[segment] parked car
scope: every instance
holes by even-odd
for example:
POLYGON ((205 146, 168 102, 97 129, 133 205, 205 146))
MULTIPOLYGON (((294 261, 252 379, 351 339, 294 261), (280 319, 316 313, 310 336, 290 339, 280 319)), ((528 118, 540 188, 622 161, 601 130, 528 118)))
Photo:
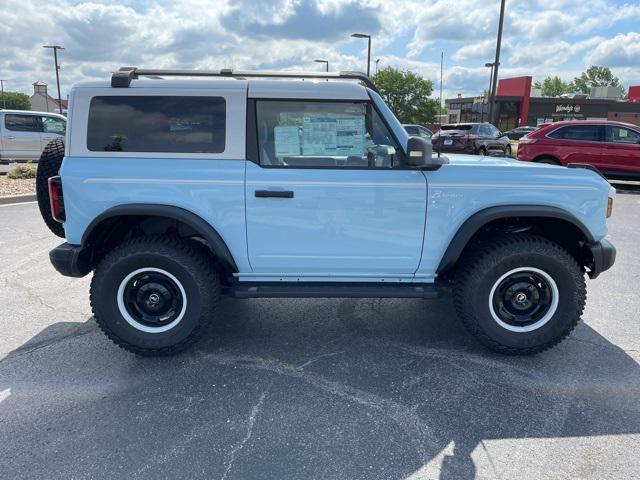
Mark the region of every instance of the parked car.
POLYGON ((640 127, 626 123, 606 121, 564 121, 547 125, 520 140, 517 156, 519 160, 560 165, 567 165, 571 163, 585 163, 595 166, 608 177, 617 179, 640 178, 640 127))
POLYGON ((585 273, 594 278, 614 264, 615 249, 605 237, 616 191, 593 170, 528 164, 505 158, 433 155, 430 143, 419 137, 409 137, 366 75, 354 73, 298 74, 337 81, 307 82, 292 79, 294 72, 193 72, 200 80, 150 80, 145 76, 186 76, 190 72, 125 68, 113 74, 110 82, 80 83, 71 90, 70 133, 65 150, 62 139, 51 142, 43 153, 43 167, 61 172, 48 180, 49 190, 38 190, 39 205, 50 205, 49 218, 55 220, 67 242, 50 251, 51 264, 64 276, 81 277, 94 270, 89 297, 97 324, 117 345, 141 355, 168 355, 189 347, 220 314, 215 308, 221 294, 242 298, 275 297, 431 298, 451 290, 458 315, 481 344, 504 354, 530 354, 550 348, 566 337, 579 321, 586 299, 585 273), (282 82, 258 78, 283 76, 282 82))
POLYGON ((509 139, 494 126, 489 123, 459 123, 453 124, 443 125, 437 133, 433 135, 432 140, 433 147, 440 152, 449 152, 488 155, 503 154, 511 157, 512 150, 509 139))
POLYGON ((38 161, 45 145, 52 140, 63 137, 66 132, 66 118, 61 115, 51 113, 16 110, 0 110, 0 164, 7 164, 11 162, 38 161))
POLYGON ((411 124, 403 124, 402 126, 410 136, 418 136, 423 138, 427 140, 430 140, 432 136, 432 132, 424 126, 411 124))
POLYGON ((535 131, 539 127, 526 126, 518 127, 508 131, 504 133, 510 140, 519 140, 524 136, 530 133, 535 131))

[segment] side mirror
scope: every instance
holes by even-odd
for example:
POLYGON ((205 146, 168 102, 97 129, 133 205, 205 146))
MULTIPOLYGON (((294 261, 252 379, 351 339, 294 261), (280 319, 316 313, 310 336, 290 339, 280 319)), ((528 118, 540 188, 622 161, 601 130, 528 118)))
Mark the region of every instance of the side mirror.
POLYGON ((449 164, 449 160, 447 157, 437 156, 434 157, 432 153, 432 145, 430 141, 428 141, 421 137, 411 137, 408 139, 407 150, 407 166, 427 170, 436 170, 445 164, 449 164))

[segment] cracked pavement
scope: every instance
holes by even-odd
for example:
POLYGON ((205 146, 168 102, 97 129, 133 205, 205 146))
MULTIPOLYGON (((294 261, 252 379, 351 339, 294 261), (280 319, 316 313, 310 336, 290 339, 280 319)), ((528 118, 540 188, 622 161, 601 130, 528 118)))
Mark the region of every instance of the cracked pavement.
POLYGON ((640 299, 637 291, 640 269, 637 239, 640 235, 640 196, 633 191, 617 196, 610 236, 618 249, 618 261, 611 271, 588 283, 588 300, 584 320, 569 339, 550 351, 534 357, 513 358, 494 355, 480 348, 458 323, 448 298, 436 301, 409 299, 300 299, 222 300, 219 321, 191 351, 172 358, 150 359, 136 357, 115 347, 95 326, 88 302, 89 278, 71 279, 58 275, 48 262, 48 251, 62 241, 47 231, 34 203, 0 207, 0 476, 4 478, 67 478, 346 479, 603 479, 637 478, 640 467, 640 299))

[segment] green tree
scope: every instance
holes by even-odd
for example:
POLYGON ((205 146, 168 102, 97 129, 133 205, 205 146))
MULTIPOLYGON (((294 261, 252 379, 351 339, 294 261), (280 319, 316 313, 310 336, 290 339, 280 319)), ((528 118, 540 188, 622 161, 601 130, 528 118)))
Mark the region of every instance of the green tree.
POLYGON ((591 87, 600 87, 604 86, 621 87, 619 79, 612 74, 611 70, 607 67, 591 66, 578 77, 574 78, 574 83, 577 90, 585 94, 589 93, 591 87))
POLYGON ((557 97, 563 94, 572 92, 576 89, 573 83, 569 83, 564 81, 557 76, 553 77, 546 77, 543 82, 537 81, 534 84, 534 88, 542 90, 542 95, 552 97, 557 97))
POLYGON ((372 79, 389 107, 399 120, 403 123, 413 123, 418 124, 433 123, 440 109, 438 100, 429 98, 433 92, 433 85, 431 81, 427 80, 412 72, 399 70, 388 66, 374 75, 372 79))
POLYGON ((2 105, 2 101, 0 101, 0 108, 12 109, 17 110, 30 110, 31 107, 28 95, 22 93, 5 91, 4 94, 4 104, 6 107, 2 105))

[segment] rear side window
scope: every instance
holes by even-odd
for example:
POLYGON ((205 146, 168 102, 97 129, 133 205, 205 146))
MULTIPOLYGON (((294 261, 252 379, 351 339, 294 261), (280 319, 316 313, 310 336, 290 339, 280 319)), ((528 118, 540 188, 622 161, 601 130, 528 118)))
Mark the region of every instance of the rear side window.
POLYGON ((636 131, 627 128, 615 126, 607 127, 607 141, 615 143, 640 144, 640 133, 636 131))
POLYGON ((226 103, 223 97, 168 96, 102 96, 93 98, 90 105, 87 133, 87 149, 92 151, 141 152, 166 153, 221 153, 225 151, 226 103))
POLYGON ((578 140, 587 141, 601 141, 601 127, 597 125, 572 125, 568 126, 562 127, 550 133, 548 136, 557 139, 578 140))
POLYGON ((38 117, 34 115, 6 114, 5 117, 5 128, 10 131, 31 132, 41 132, 42 128, 38 117))

